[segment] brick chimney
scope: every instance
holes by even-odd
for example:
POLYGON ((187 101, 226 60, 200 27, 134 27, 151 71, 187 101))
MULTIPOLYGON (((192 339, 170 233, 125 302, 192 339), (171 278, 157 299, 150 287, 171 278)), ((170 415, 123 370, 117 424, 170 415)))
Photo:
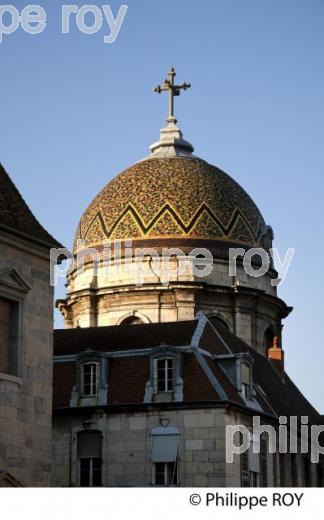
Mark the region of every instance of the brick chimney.
POLYGON ((273 347, 269 348, 267 352, 268 358, 275 368, 282 374, 284 371, 284 352, 280 346, 279 348, 278 341, 279 343, 278 338, 276 335, 273 339, 273 347))

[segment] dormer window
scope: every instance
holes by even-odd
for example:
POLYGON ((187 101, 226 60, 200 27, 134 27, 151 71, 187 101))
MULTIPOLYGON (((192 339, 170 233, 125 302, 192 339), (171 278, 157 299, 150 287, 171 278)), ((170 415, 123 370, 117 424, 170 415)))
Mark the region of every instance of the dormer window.
POLYGON ((71 393, 70 404, 71 407, 86 406, 91 406, 106 405, 108 397, 108 370, 107 359, 104 354, 88 349, 79 354, 76 360, 76 373, 75 384, 71 393))
POLYGON ((155 359, 155 379, 156 383, 155 388, 155 393, 166 392, 173 392, 174 388, 174 364, 175 360, 172 358, 166 358, 162 359, 155 359))
POLYGON ((181 376, 182 372, 182 354, 173 347, 165 346, 161 346, 161 348, 155 350, 150 357, 150 376, 145 388, 144 402, 162 402, 183 401, 183 381, 181 376))
POLYGON ((246 363, 242 362, 241 365, 241 388, 242 396, 246 399, 251 399, 252 392, 251 391, 251 366, 246 363))
POLYGON ((93 397, 98 395, 99 377, 99 362, 86 362, 88 363, 83 363, 82 368, 82 396, 93 397))

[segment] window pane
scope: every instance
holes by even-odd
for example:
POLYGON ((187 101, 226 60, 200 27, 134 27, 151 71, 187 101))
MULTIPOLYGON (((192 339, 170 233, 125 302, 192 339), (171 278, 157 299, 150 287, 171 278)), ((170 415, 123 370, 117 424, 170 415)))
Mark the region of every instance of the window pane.
POLYGON ((90 463, 91 459, 81 459, 80 462, 80 486, 83 487, 90 487, 90 463))
POLYGON ((93 459, 93 476, 92 480, 93 484, 94 487, 98 487, 102 485, 102 462, 101 458, 95 458, 97 459, 93 459))
POLYGON ((162 392, 166 391, 165 384, 165 379, 163 378, 159 378, 158 381, 158 383, 157 387, 159 392, 162 392))
POLYGON ((4 298, 0 298, 0 372, 7 373, 11 372, 10 354, 11 334, 13 315, 13 309, 14 303, 4 298))
POLYGON ((250 397, 250 395, 249 386, 245 384, 242 384, 242 393, 245 398, 249 399, 250 397))
POLYGON ((155 485, 168 486, 177 485, 177 465, 174 461, 170 463, 155 463, 155 485))
POLYGON ((167 485, 177 485, 177 470, 176 463, 167 463, 167 485))
POLYGON ((92 459, 80 459, 80 487, 97 487, 102 485, 101 478, 101 473, 102 462, 101 458, 96 458, 92 459))
POLYGON ((163 359, 159 359, 157 362, 157 366, 158 370, 164 370, 165 362, 165 360, 163 359))
POLYGON ((157 388, 158 392, 164 392, 173 390, 174 373, 173 366, 174 368, 174 363, 173 359, 166 358, 168 359, 161 359, 157 360, 157 388))
POLYGON ((87 363, 83 365, 83 386, 82 391, 83 395, 90 396, 98 395, 97 394, 97 378, 98 364, 96 363, 87 363))
POLYGON ((97 393, 97 364, 93 364, 92 366, 92 370, 91 374, 92 378, 91 385, 92 383, 91 393, 92 395, 96 395, 97 393))
POLYGON ((241 382, 247 385, 251 384, 250 383, 250 367, 247 365, 243 363, 241 366, 241 382))
POLYGON ((169 378, 171 379, 168 379, 167 386, 167 391, 170 391, 170 393, 173 389, 173 378, 169 378))
POLYGON ((165 485, 165 463, 156 463, 155 466, 155 484, 158 485, 165 485))

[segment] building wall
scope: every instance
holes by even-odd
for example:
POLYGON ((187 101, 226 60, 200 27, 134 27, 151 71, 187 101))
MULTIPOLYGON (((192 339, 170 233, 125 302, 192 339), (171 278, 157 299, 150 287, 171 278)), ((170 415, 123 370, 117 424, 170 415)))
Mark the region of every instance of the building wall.
POLYGON ((0 373, 0 467, 9 473, 22 484, 28 486, 45 486, 50 484, 51 458, 51 418, 52 396, 52 362, 53 292, 49 282, 49 264, 48 251, 37 246, 6 234, 0 234, 0 273, 14 268, 30 288, 20 292, 17 282, 17 288, 0 284, 0 294, 21 298, 21 326, 18 373, 14 376, 0 373))
MULTIPOLYGON (((88 415, 80 410, 80 415, 62 416, 54 415, 53 428, 53 463, 52 486, 57 487, 79 486, 79 470, 77 452, 77 434, 87 428, 101 431, 103 440, 102 461, 102 485, 106 487, 148 487, 153 485, 153 464, 151 459, 152 447, 152 429, 160 426, 166 422, 168 426, 178 428, 180 434, 178 468, 178 485, 182 487, 242 487, 242 459, 240 454, 234 453, 232 463, 226 462, 226 442, 230 446, 231 437, 226 441, 226 427, 240 424, 252 431, 252 416, 235 410, 218 408, 207 409, 156 411, 108 414, 103 411, 88 415)), ((308 463, 305 471, 305 454, 300 454, 300 448, 292 465, 292 454, 266 453, 266 473, 267 487, 314 487, 323 486, 323 460, 318 464, 308 463)), ((260 472, 265 470, 260 466, 259 485, 265 485, 260 472)))
MULTIPOLYGON (((323 487, 323 464, 324 462, 321 456, 319 463, 312 463, 310 460, 310 454, 301 453, 301 439, 299 433, 297 437, 297 453, 286 452, 283 448, 279 448, 280 444, 279 439, 278 426, 272 425, 272 431, 275 431, 276 441, 276 453, 269 453, 269 438, 267 433, 265 436, 267 443, 266 461, 267 473, 267 487, 323 487)), ((234 453, 233 464, 226 464, 226 486, 241 486, 241 464, 240 455, 234 453)), ((229 410, 225 417, 225 426, 243 425, 247 429, 253 431, 253 417, 239 412, 229 410)), ((269 427, 270 425, 260 420, 261 424, 269 427)))
POLYGON ((86 421, 91 421, 91 429, 98 429, 102 431, 103 437, 103 486, 138 486, 143 487, 152 485, 152 477, 153 465, 150 459, 152 446, 151 428, 159 427, 161 419, 168 420, 170 426, 179 428, 180 433, 179 456, 179 485, 188 487, 203 486, 225 486, 225 458, 224 409, 212 409, 210 410, 184 410, 161 412, 152 412, 124 413, 108 415, 104 412, 96 417, 86 418, 81 416, 72 418, 54 417, 53 440, 53 486, 78 486, 78 461, 76 453, 76 435, 86 421))

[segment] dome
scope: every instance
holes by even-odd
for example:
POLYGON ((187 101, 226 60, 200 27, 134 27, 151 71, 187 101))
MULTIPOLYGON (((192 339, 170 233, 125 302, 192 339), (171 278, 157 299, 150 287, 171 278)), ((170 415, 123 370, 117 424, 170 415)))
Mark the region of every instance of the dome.
MULTIPOLYGON (((243 244, 250 246, 257 246, 266 230, 265 222, 256 205, 240 185, 226 173, 191 154, 192 149, 186 152, 176 153, 181 147, 172 154, 166 152, 166 148, 154 146, 153 155, 125 170, 107 184, 91 203, 82 216, 75 239, 82 239, 85 247, 94 247, 99 246, 108 240, 120 240, 131 239, 132 241, 164 238, 220 241, 243 244)), ((78 244, 75 240, 75 251, 78 244)), ((183 140, 184 146, 189 145, 183 140)))
POLYGON ((166 126, 160 130, 160 139, 150 147, 151 154, 122 172, 107 184, 93 200, 83 214, 77 230, 74 246, 75 256, 80 251, 84 263, 75 262, 67 277, 67 297, 57 303, 64 317, 66 327, 93 327, 141 321, 145 323, 193 320, 199 311, 216 316, 238 333, 242 339, 251 342, 252 334, 258 334, 258 342, 262 345, 265 327, 271 324, 275 331, 278 312, 276 287, 272 285, 273 271, 260 278, 247 275, 242 264, 238 262, 235 277, 227 270, 230 259, 229 248, 236 247, 246 250, 252 247, 261 247, 267 250, 271 247, 273 235, 253 201, 240 185, 226 173, 195 155, 193 145, 184 139, 174 114, 174 97, 190 87, 188 83, 176 85, 174 81, 175 71, 171 69, 167 80, 153 90, 158 93, 167 91, 169 95, 169 112, 166 126), (202 272, 196 266, 196 256, 206 256, 206 250, 213 256, 212 269, 202 272), (251 290, 256 294, 262 310, 262 316, 250 323, 250 314, 256 317, 255 298, 251 298, 251 290), (88 254, 87 249, 96 249, 99 255, 88 254), (242 313, 237 313, 237 300, 242 308, 242 313))

